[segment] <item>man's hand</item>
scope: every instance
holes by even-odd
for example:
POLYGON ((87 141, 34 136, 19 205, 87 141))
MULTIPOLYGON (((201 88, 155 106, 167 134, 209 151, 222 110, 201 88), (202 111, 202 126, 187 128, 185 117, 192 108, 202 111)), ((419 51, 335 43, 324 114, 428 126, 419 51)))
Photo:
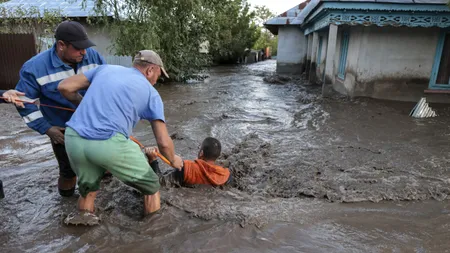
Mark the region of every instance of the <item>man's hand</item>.
POLYGON ((159 152, 158 148, 156 147, 146 147, 144 150, 144 151, 148 158, 150 163, 156 160, 158 156, 157 157, 157 152, 159 152))
POLYGON ((4 93, 3 92, 3 97, 4 97, 6 102, 12 103, 19 107, 24 108, 24 104, 21 102, 15 101, 20 99, 19 98, 18 96, 22 96, 26 95, 22 92, 21 92, 14 90, 9 90, 4 93))
POLYGON ((55 144, 60 144, 64 145, 64 134, 65 128, 54 126, 51 127, 51 128, 47 130, 46 134, 50 137, 51 141, 55 144))
POLYGON ((177 155, 174 156, 174 161, 172 163, 173 167, 179 170, 181 170, 183 166, 183 161, 181 157, 177 155))
POLYGON ((57 88, 63 96, 73 104, 77 106, 80 104, 83 98, 78 92, 81 90, 86 90, 90 86, 90 82, 89 81, 84 74, 81 73, 70 77, 65 79, 58 84, 58 88, 57 88))

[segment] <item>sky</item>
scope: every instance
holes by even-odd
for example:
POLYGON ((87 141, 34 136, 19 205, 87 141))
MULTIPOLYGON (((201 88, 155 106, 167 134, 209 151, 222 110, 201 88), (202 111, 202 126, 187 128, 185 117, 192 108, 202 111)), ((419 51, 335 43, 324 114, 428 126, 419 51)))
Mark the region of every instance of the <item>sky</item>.
POLYGON ((278 15, 288 10, 304 1, 305 0, 247 0, 250 4, 255 5, 263 5, 267 6, 270 10, 278 15))

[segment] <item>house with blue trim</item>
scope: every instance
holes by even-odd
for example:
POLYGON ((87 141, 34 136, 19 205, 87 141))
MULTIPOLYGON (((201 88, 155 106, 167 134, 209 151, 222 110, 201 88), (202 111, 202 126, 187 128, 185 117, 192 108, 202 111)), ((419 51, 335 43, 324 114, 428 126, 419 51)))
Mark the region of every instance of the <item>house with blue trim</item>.
POLYGON ((308 0, 265 23, 265 27, 279 37, 277 64, 277 72, 282 73, 304 74, 312 82, 323 85, 323 94, 328 95, 334 91, 353 97, 358 96, 407 101, 416 101, 426 93, 450 93, 450 9, 447 5, 448 0, 330 0, 308 0))

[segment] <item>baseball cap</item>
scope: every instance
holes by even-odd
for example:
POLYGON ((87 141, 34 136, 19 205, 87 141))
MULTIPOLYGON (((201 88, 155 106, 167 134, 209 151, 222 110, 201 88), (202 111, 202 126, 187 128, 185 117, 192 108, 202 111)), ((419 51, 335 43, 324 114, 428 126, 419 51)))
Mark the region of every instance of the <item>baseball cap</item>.
POLYGON ((134 59, 134 62, 141 61, 157 65, 160 67, 163 73, 166 78, 169 78, 169 76, 164 68, 163 63, 160 57, 157 53, 152 50, 142 50, 138 52, 134 59))
POLYGON ((84 27, 79 23, 75 21, 65 21, 60 23, 56 29, 55 34, 55 39, 68 42, 76 48, 81 49, 86 49, 96 45, 88 39, 87 33, 84 27))

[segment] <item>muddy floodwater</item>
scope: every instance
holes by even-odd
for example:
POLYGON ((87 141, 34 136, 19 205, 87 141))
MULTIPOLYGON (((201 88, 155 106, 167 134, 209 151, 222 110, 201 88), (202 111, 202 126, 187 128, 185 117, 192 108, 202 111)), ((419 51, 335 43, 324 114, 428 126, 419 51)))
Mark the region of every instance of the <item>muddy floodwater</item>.
MULTIPOLYGON (((270 84, 263 81, 264 76, 272 75, 275 69, 275 60, 252 65, 212 68, 209 80, 199 83, 164 85, 157 87, 164 101, 167 123, 178 153, 186 159, 195 159, 201 141, 208 136, 214 136, 222 142, 223 152, 220 162, 232 169, 235 180, 233 186, 222 188, 161 188, 163 212, 143 219, 143 200, 139 193, 114 179, 104 181, 96 203, 102 223, 95 227, 67 227, 61 221, 75 208, 77 197, 60 198, 56 186, 58 171, 48 138, 29 130, 11 105, 0 105, 0 178, 3 182, 6 198, 0 201, 0 252, 287 252, 450 252, 450 108, 445 105, 434 105, 440 117, 420 120, 407 117, 414 104, 367 99, 321 98, 320 87, 309 85, 297 77, 284 84, 270 84)), ((155 144, 149 123, 141 122, 133 135, 146 145, 155 144)))

